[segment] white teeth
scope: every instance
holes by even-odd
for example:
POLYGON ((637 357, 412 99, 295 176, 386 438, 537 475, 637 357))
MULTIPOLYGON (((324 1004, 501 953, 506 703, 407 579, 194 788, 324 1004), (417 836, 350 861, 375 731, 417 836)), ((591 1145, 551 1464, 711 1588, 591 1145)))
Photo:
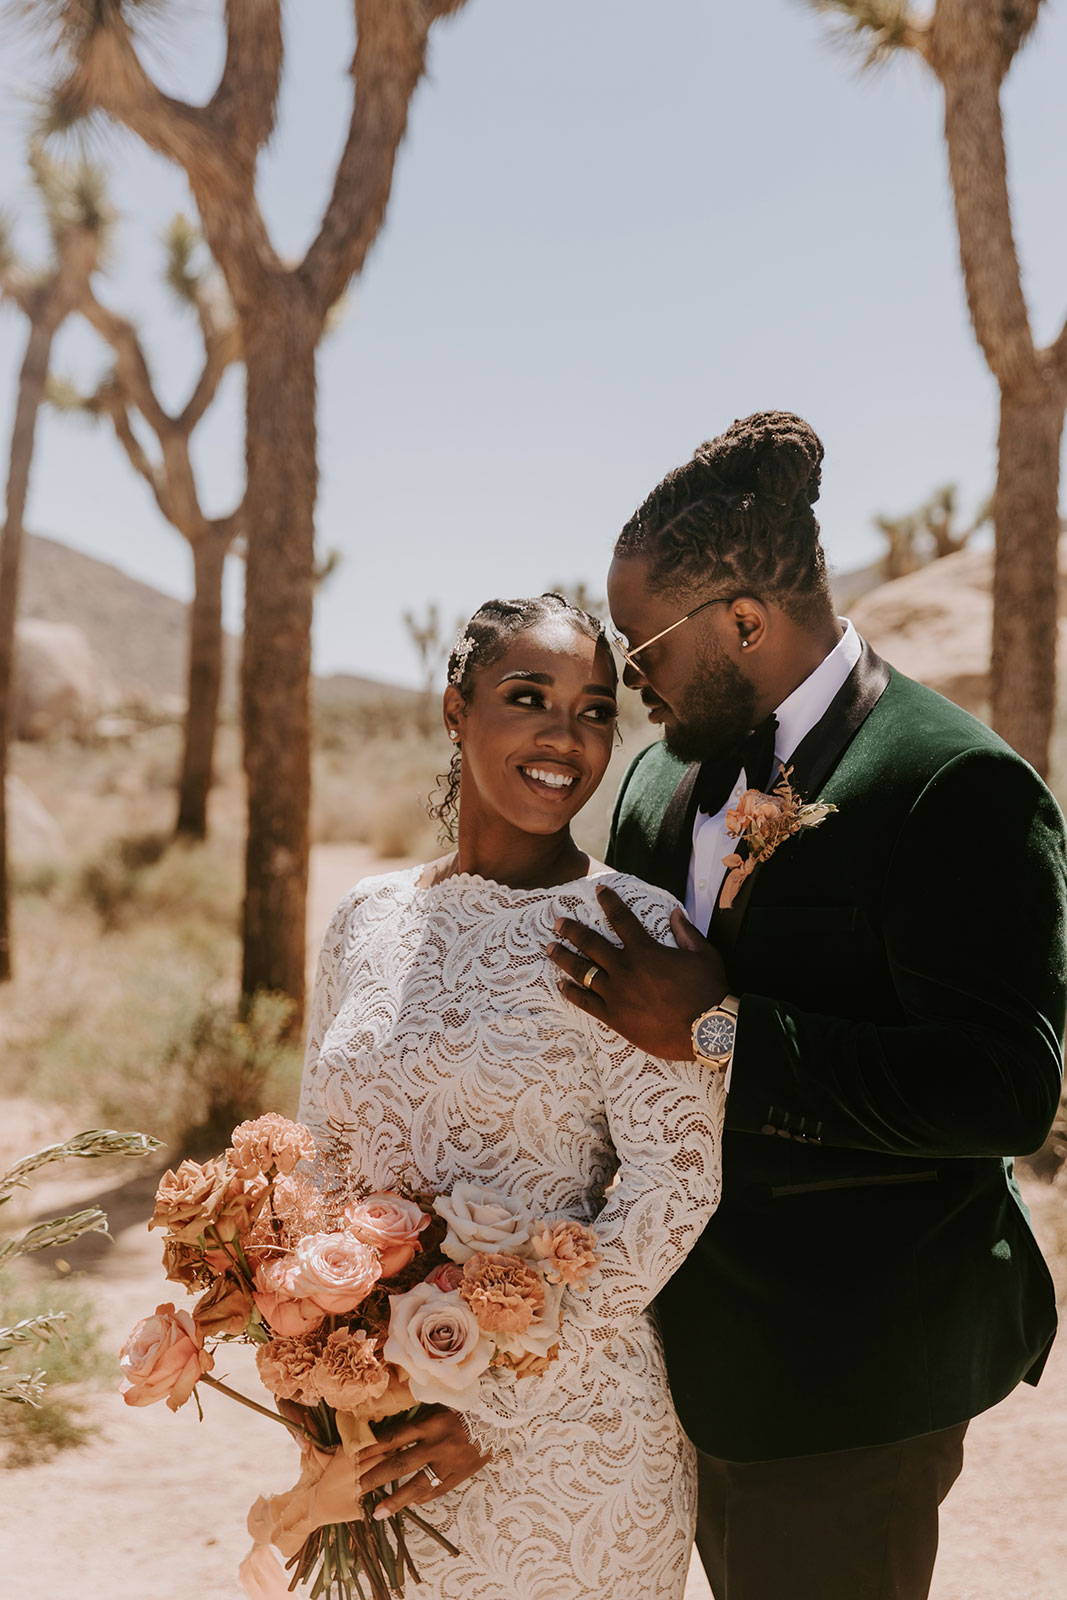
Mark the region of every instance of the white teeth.
POLYGON ((525 768, 523 770, 529 777, 550 787, 557 788, 568 788, 573 785, 576 780, 574 776, 566 776, 562 774, 548 772, 541 769, 525 768))

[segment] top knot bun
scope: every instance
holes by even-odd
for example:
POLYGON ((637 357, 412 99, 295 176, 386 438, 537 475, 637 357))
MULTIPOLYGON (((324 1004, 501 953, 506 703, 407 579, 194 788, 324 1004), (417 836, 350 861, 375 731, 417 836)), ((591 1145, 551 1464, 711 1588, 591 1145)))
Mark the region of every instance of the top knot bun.
POLYGON ((813 429, 799 415, 768 410, 735 421, 722 435, 699 446, 693 459, 716 478, 724 491, 745 495, 750 493, 766 504, 785 508, 799 503, 811 505, 819 498, 823 447, 813 429))

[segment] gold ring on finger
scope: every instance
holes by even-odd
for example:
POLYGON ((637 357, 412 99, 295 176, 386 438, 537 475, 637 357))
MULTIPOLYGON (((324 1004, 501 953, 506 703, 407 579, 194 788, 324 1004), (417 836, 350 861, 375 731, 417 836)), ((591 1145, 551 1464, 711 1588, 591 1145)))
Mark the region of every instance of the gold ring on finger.
POLYGON ((582 986, 587 990, 591 989, 595 980, 600 974, 601 970, 597 964, 591 962, 582 980, 582 986))

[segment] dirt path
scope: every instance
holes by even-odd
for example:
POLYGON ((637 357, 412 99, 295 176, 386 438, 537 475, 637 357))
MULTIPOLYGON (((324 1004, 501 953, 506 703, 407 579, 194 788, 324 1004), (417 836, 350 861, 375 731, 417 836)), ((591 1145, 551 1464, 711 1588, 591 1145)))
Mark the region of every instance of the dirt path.
MULTIPOLYGON (((256 1495, 286 1486, 293 1478, 294 1451, 283 1431, 210 1391, 204 1394, 205 1421, 201 1425, 191 1404, 174 1416, 162 1406, 129 1411, 110 1393, 93 1395, 88 1412, 98 1431, 89 1445, 41 1466, 0 1476, 0 1600, 237 1600, 236 1568, 248 1544, 243 1519, 256 1495)), ((1067 1590, 1067 1524, 1061 1511, 1067 1484, 1067 1345, 1065 1338, 1055 1351, 1039 1391, 1022 1388, 971 1427, 966 1472, 944 1508, 941 1560, 931 1600, 1058 1600, 1067 1590)), ((134 1322, 168 1296, 158 1267, 159 1241, 144 1230, 155 1180, 146 1173, 129 1182, 121 1175, 101 1200, 113 1218, 114 1246, 91 1240, 77 1264, 91 1275, 105 1335, 116 1348, 134 1322)), ((319 847, 313 861, 309 934, 312 948, 345 889, 369 870, 382 870, 363 850, 347 846, 319 847)), ((91 1178, 39 1187, 34 1198, 41 1208, 68 1202, 85 1204, 100 1196, 101 1183, 91 1178)), ((3 1143, 26 1150, 41 1111, 19 1101, 8 1108, 3 1143)), ((256 1393, 248 1351, 235 1347, 216 1369, 237 1387, 256 1393)), ((1067 1207, 1067 1195, 1043 1190, 1031 1194, 1038 1230, 1049 1233, 1053 1206, 1067 1207)), ((707 1600, 708 1588, 695 1565, 686 1600, 707 1600)))

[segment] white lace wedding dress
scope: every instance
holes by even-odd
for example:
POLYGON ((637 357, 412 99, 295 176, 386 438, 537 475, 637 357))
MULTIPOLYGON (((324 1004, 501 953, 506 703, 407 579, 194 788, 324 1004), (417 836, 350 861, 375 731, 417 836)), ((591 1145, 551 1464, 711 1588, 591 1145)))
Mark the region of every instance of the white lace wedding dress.
POLYGON ((723 1091, 721 1077, 695 1065, 651 1058, 562 999, 546 951, 557 915, 572 915, 612 936, 593 891, 596 881, 614 886, 657 939, 670 944, 670 896, 613 872, 551 889, 517 890, 465 873, 424 889, 414 869, 363 880, 342 903, 325 937, 315 989, 300 1114, 323 1147, 338 1150, 375 1187, 406 1185, 440 1192, 465 1179, 520 1195, 532 1212, 595 1220, 602 1263, 588 1293, 564 1297, 564 1335, 559 1358, 541 1377, 487 1376, 467 1419, 473 1435, 497 1445, 498 1454, 474 1479, 432 1502, 426 1513, 462 1550, 457 1559, 412 1530, 423 1600, 682 1600, 694 1518, 694 1459, 671 1406, 658 1340, 645 1310, 702 1231, 719 1198, 723 1091))

